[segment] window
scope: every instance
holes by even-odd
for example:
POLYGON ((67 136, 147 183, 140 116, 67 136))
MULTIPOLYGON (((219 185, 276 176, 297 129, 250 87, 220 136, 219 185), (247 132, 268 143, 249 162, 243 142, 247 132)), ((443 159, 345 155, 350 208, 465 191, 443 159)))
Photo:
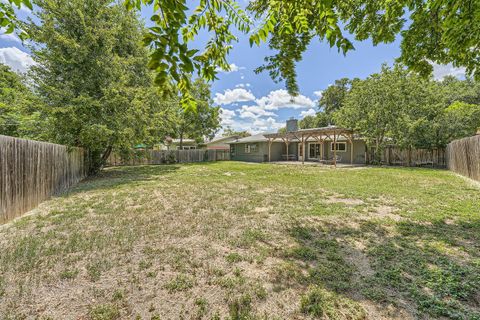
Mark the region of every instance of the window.
MULTIPOLYGON (((336 151, 339 152, 345 152, 347 151, 346 142, 337 142, 336 145, 336 151)), ((331 150, 333 153, 334 149, 334 145, 336 144, 332 143, 331 144, 331 150)))
POLYGON ((232 156, 235 156, 235 145, 231 144, 233 145, 230 145, 230 152, 232 156))
POLYGON ((194 150, 197 148, 194 146, 183 146, 183 148, 182 148, 179 146, 177 146, 176 149, 179 150, 194 150))
POLYGON ((245 144, 245 153, 255 153, 257 150, 257 145, 255 144, 245 144))
POLYGON ((309 152, 308 157, 311 159, 318 158, 320 154, 320 144, 316 143, 309 143, 309 152))

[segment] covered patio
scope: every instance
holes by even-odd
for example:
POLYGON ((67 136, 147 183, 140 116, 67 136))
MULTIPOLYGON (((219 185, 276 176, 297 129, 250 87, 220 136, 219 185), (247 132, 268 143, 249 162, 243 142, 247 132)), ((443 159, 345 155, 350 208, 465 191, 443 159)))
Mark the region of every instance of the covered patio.
POLYGON ((293 142, 297 142, 301 144, 301 149, 302 155, 301 163, 305 165, 306 149, 305 147, 307 142, 312 140, 318 142, 320 145, 320 153, 318 158, 318 162, 324 164, 330 164, 336 167, 338 162, 337 149, 337 143, 342 136, 350 145, 350 164, 354 165, 354 138, 352 130, 333 126, 328 126, 330 127, 307 129, 302 129, 295 131, 280 133, 264 134, 265 137, 268 143, 268 161, 271 162, 271 147, 274 142, 282 141, 286 147, 286 154, 285 161, 297 160, 292 158, 289 152, 289 145, 293 142), (329 159, 325 158, 324 142, 328 141, 332 143, 332 148, 333 156, 329 159))

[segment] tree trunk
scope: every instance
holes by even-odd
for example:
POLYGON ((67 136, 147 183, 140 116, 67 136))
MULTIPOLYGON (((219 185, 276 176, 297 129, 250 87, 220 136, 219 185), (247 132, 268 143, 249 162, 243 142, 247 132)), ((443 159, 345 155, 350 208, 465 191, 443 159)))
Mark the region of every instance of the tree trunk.
POLYGON ((111 146, 107 146, 103 153, 97 150, 89 150, 88 153, 89 160, 88 163, 88 174, 91 176, 98 174, 100 170, 102 170, 106 161, 110 155, 113 149, 113 147, 111 146))
POLYGON ((108 146, 102 156, 101 161, 101 163, 102 169, 103 167, 111 154, 111 153, 113 149, 113 147, 112 146, 108 146))
POLYGON ((179 149, 182 150, 183 150, 183 130, 180 134, 180 138, 179 149))

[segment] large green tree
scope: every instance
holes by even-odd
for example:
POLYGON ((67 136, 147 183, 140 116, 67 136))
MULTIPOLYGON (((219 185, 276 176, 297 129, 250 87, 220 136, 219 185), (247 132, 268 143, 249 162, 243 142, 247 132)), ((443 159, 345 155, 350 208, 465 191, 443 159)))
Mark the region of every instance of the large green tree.
POLYGON ((415 110, 415 107, 423 105, 424 87, 420 84, 422 80, 415 81, 411 79, 408 72, 398 65, 391 68, 384 65, 380 73, 373 74, 364 80, 355 81, 346 97, 342 107, 334 115, 336 124, 353 129, 364 137, 368 145, 375 148, 377 158, 382 147, 388 142, 393 143, 397 140, 401 142, 408 128, 404 129, 404 125, 412 121, 407 110, 415 110), (397 131, 402 128, 402 135, 397 131))
POLYGON ((24 138, 32 138, 39 139, 43 138, 44 131, 47 126, 47 120, 43 117, 41 112, 42 108, 42 104, 40 100, 25 83, 25 80, 19 75, 14 72, 7 66, 0 64, 0 134, 24 138))
MULTIPOLYGON (((153 9, 151 20, 155 23, 144 40, 153 50, 149 66, 156 71, 156 83, 161 86, 169 82, 182 92, 182 105, 191 107, 195 102, 190 92, 191 84, 189 75, 196 73, 208 81, 215 78, 217 68, 228 69, 227 57, 236 39, 234 27, 245 34, 255 27, 250 38, 251 45, 267 42, 275 54, 265 58, 266 63, 256 71, 268 71, 275 81, 284 81, 291 95, 298 93, 295 66, 314 38, 324 41, 344 54, 353 49, 352 39, 361 41, 371 39, 374 45, 392 42, 400 35, 402 36, 400 61, 411 69, 425 75, 432 72, 431 62, 467 67, 467 74, 472 74, 478 79, 480 75, 480 52, 477 48, 480 43, 480 1, 424 0, 332 0, 322 1, 300 0, 256 0, 249 2, 247 15, 234 0, 202 0, 193 2, 185 0, 124 0, 126 8, 140 10, 143 4, 153 9), (192 42, 202 30, 208 31, 211 37, 201 51, 196 49, 192 42)), ((14 5, 29 4, 29 0, 8 0, 0 6, 0 21, 10 32, 15 25, 14 5)))
POLYGON ((98 171, 112 150, 130 148, 132 144, 139 143, 145 140, 145 123, 150 120, 152 112, 145 109, 153 104, 143 102, 149 97, 145 93, 153 82, 147 68, 148 53, 140 42, 143 31, 143 27, 136 15, 109 0, 39 0, 35 2, 39 9, 37 13, 38 22, 29 24, 27 31, 35 44, 32 48, 32 54, 37 64, 32 69, 36 89, 47 105, 48 115, 52 120, 50 134, 52 140, 64 144, 86 148, 89 154, 91 173, 98 171))
POLYGON ((302 129, 316 128, 328 126, 332 124, 332 119, 331 115, 324 112, 325 111, 321 111, 316 113, 316 115, 312 116, 306 116, 302 119, 299 122, 299 127, 302 129))
POLYGON ((175 130, 173 136, 180 139, 180 147, 183 147, 183 140, 186 138, 194 139, 198 142, 203 142, 205 138, 211 139, 220 128, 220 108, 213 106, 213 102, 211 96, 210 86, 206 81, 201 78, 197 78, 193 83, 192 92, 192 96, 196 104, 196 108, 184 110, 179 103, 177 106, 177 116, 174 120, 175 126, 175 130))
POLYGON ((449 78, 442 82, 431 79, 425 79, 397 64, 392 69, 384 65, 380 73, 373 74, 366 79, 354 81, 351 89, 346 96, 343 106, 333 114, 336 124, 354 129, 366 139, 368 145, 375 148, 377 158, 381 149, 387 144, 391 144, 405 148, 441 148, 454 139, 472 135, 480 125, 478 97, 480 93, 478 85, 469 79, 462 81, 449 78))
POLYGON ((4 0, 0 2, 0 27, 4 28, 6 35, 17 31, 22 39, 24 39, 28 36, 26 32, 19 27, 20 23, 21 24, 17 17, 15 10, 19 10, 23 5, 31 10, 33 9, 32 2, 29 0, 4 0))

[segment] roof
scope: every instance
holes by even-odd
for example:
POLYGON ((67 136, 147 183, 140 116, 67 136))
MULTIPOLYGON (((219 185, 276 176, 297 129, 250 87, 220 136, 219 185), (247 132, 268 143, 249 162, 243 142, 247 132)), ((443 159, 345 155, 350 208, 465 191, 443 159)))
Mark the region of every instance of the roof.
POLYGON ((326 127, 312 128, 306 129, 302 129, 295 131, 290 132, 280 133, 265 134, 265 137, 272 139, 279 138, 298 139, 303 136, 303 137, 314 136, 327 136, 335 134, 336 135, 353 135, 353 130, 340 127, 336 126, 328 126, 326 127))
MULTIPOLYGON (((183 143, 195 143, 197 142, 193 139, 189 139, 185 138, 184 140, 183 138, 183 143)), ((172 143, 180 143, 180 140, 182 139, 172 139, 172 143)))
POLYGON ((345 141, 353 137, 354 140, 358 140, 363 138, 354 135, 352 130, 340 127, 334 126, 328 126, 326 127, 305 129, 301 129, 297 131, 285 133, 261 133, 248 137, 239 139, 233 142, 229 144, 249 143, 258 142, 268 142, 270 138, 271 142, 283 142, 282 139, 286 139, 291 142, 299 142, 303 135, 309 142, 314 141, 320 136, 331 139, 333 134, 337 135, 337 141, 345 141))
POLYGON ((247 137, 242 138, 232 142, 229 142, 232 144, 237 143, 241 143, 260 142, 265 142, 269 140, 263 135, 266 133, 260 133, 258 134, 247 137))
POLYGON ((221 141, 232 139, 235 140, 241 137, 238 135, 231 135, 233 136, 216 137, 206 143, 208 146, 208 144, 217 143, 221 141))

